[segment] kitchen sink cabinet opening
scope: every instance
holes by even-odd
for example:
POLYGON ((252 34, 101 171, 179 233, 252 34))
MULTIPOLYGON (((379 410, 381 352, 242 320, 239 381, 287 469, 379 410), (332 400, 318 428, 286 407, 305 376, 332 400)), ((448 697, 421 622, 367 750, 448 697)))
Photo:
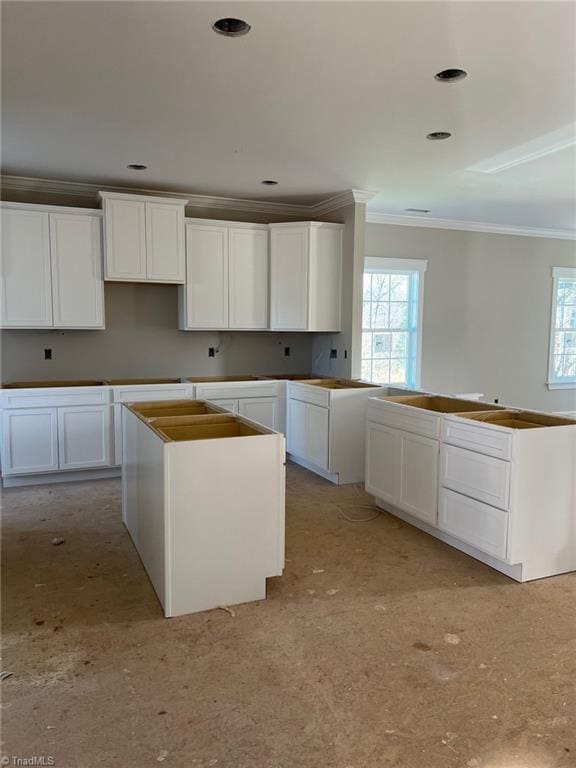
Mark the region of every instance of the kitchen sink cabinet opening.
POLYGON ((261 436, 262 432, 246 424, 236 421, 232 416, 232 421, 227 423, 207 424, 192 424, 160 427, 156 425, 153 425, 155 429, 164 440, 168 442, 202 440, 238 437, 261 436))

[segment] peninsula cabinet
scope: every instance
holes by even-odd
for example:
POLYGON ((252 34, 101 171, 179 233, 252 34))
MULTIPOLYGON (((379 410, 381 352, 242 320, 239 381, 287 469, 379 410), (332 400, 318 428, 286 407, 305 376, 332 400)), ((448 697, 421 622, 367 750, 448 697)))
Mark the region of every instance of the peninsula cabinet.
POLYGON ((268 329, 268 261, 268 227, 264 225, 213 221, 197 219, 186 219, 186 285, 179 290, 179 326, 181 330, 215 329, 264 330, 268 329))
POLYGON ((2 305, 1 324, 3 328, 47 328, 100 329, 104 328, 104 306, 101 240, 101 212, 55 206, 39 206, 3 202, 1 210, 2 223, 2 256, 1 275, 2 305))
POLYGON ((172 198, 138 196, 119 193, 100 192, 104 213, 105 253, 105 280, 116 281, 166 283, 185 283, 184 217, 185 200, 172 198))
POLYGON ((287 331, 336 332, 341 331, 341 286, 343 225, 317 222, 270 224, 271 240, 271 278, 270 283, 271 311, 270 330, 287 331))

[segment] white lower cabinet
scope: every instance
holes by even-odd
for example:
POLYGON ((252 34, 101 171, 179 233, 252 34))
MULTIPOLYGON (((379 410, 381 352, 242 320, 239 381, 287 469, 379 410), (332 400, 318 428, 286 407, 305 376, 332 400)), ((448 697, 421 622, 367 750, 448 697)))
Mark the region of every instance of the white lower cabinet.
POLYGON ((399 507, 425 522, 436 524, 437 514, 438 463, 439 451, 439 442, 435 440, 410 433, 400 432, 398 444, 400 453, 399 460, 400 471, 399 475, 400 481, 397 503, 399 507))
POLYGON ((99 406, 79 406, 58 408, 58 441, 59 469, 64 470, 81 469, 111 466, 111 408, 107 405, 99 406))
POLYGON ((289 453, 313 464, 328 472, 329 468, 329 409, 324 407, 291 398, 288 404, 288 424, 287 449, 289 453))
POLYGON ((58 446, 58 421, 56 408, 40 408, 36 409, 26 409, 4 410, 2 414, 2 475, 30 474, 57 471, 59 467, 58 446))
POLYGON ((398 469, 399 449, 399 431, 382 425, 369 422, 367 426, 366 467, 366 474, 365 485, 366 491, 383 500, 392 504, 396 503, 398 497, 399 473, 398 469))
POLYGON ((506 554, 508 519, 508 513, 445 488, 441 488, 440 497, 438 527, 442 530, 473 546, 482 551, 501 559, 506 559, 506 554))
POLYGON ((242 416, 272 429, 276 429, 277 417, 277 398, 273 397, 265 397, 263 398, 253 398, 239 399, 238 404, 237 412, 242 416))
POLYGON ((381 425, 369 423, 367 429, 366 490, 376 496, 426 522, 435 524, 437 516, 438 463, 439 443, 435 440, 381 425))

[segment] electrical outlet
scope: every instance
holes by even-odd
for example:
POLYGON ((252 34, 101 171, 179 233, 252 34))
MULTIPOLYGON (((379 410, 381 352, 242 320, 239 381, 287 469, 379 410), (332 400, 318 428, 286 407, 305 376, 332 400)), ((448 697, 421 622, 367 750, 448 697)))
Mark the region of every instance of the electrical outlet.
POLYGON ((331 349, 330 352, 330 358, 333 359, 337 358, 338 354, 337 349, 331 349))
POLYGON ((45 348, 44 351, 44 359, 47 360, 51 360, 52 358, 52 349, 50 348, 45 348))
POLYGON ((347 359, 348 358, 348 354, 347 350, 344 350, 344 359, 347 359))
POLYGON ((214 347, 209 347, 208 350, 208 356, 211 357, 215 357, 216 351, 214 347))
POLYGON ((291 349, 289 346, 285 346, 287 347, 284 347, 284 356, 289 357, 291 354, 291 349))

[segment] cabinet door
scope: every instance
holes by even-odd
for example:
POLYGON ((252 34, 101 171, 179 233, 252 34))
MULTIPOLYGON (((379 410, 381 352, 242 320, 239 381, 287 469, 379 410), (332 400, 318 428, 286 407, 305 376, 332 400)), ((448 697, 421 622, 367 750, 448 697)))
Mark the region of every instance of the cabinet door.
POLYGON ((101 220, 95 216, 63 214, 50 214, 50 233, 54 323, 54 327, 91 328, 103 328, 104 324, 101 237, 101 220))
POLYGON ((146 236, 147 280, 155 282, 184 283, 185 279, 184 213, 184 208, 174 204, 146 203, 146 236))
POLYGON ((312 462, 322 468, 328 470, 329 466, 329 409, 311 404, 307 404, 306 443, 306 457, 312 462))
POLYGON ((277 399, 273 397, 266 397, 262 398, 248 398, 239 400, 238 414, 272 429, 276 429, 277 417, 277 399))
POLYGON ((52 301, 49 230, 49 215, 43 212, 5 209, 1 211, 2 245, 1 264, 2 299, 1 316, 2 328, 40 328, 52 326, 52 301))
POLYGON ((437 508, 439 441, 400 431, 400 484, 398 506, 421 520, 435 525, 437 520, 437 508))
POLYGON ((3 475, 29 474, 54 471, 59 469, 58 457, 57 418, 55 408, 36 409, 3 410, 2 415, 2 469, 3 475))
POLYGON ((287 434, 287 452, 306 459, 306 414, 307 404, 299 400, 289 398, 288 403, 287 434))
POLYGON ((400 466, 400 444, 399 431, 385 426, 368 422, 367 427, 366 460, 366 472, 365 487, 367 492, 386 502, 394 505, 397 503, 399 486, 398 477, 400 466))
POLYGON ((341 310, 342 232, 340 228, 325 227, 311 230, 309 273, 309 331, 341 331, 341 310))
POLYGON ((241 329, 267 329, 268 323, 268 231, 236 228, 229 229, 229 327, 241 329))
POLYGON ((277 330, 306 330, 308 325, 308 274, 309 230, 304 228, 271 229, 271 328, 277 330))
POLYGON ((105 257, 105 279, 110 280, 139 281, 145 281, 147 277, 146 250, 145 203, 136 201, 107 199, 104 203, 105 257))
POLYGON ((186 327, 190 329, 198 328, 205 329, 228 328, 228 228, 218 226, 189 224, 186 228, 186 246, 187 280, 184 290, 186 305, 186 327))
POLYGON ((58 430, 59 464, 61 470, 109 466, 111 463, 111 406, 71 406, 58 408, 58 430))

